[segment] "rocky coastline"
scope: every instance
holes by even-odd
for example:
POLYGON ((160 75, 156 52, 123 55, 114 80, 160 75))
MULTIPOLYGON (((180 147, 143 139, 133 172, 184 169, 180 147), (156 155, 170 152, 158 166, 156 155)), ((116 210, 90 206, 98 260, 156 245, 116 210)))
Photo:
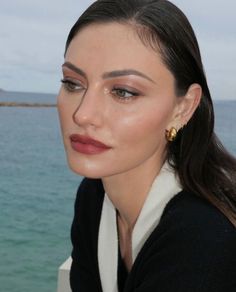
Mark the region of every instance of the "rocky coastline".
POLYGON ((56 104, 40 103, 34 103, 18 102, 0 102, 0 107, 56 107, 56 104))
MULTIPOLYGON (((44 96, 46 94, 37 93, 35 94, 39 95, 39 100, 35 102, 33 100, 31 101, 17 101, 13 100, 16 99, 18 92, 7 91, 2 88, 0 88, 0 96, 1 98, 0 103, 0 107, 56 107, 56 103, 48 101, 49 102, 41 101, 40 103, 40 95, 44 96), (13 99, 12 101, 7 101, 8 97, 8 95, 10 95, 10 99, 13 99), (12 97, 13 94, 13 98, 12 97)), ((19 92, 21 95, 22 93, 28 96, 35 93, 22 92, 19 92)))

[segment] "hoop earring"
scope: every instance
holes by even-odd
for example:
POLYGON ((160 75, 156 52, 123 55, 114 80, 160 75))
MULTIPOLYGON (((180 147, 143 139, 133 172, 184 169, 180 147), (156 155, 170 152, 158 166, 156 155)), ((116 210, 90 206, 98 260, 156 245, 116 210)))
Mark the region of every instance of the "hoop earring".
POLYGON ((176 128, 172 127, 171 128, 170 130, 166 130, 166 137, 167 141, 172 142, 176 139, 177 135, 177 131, 176 128))

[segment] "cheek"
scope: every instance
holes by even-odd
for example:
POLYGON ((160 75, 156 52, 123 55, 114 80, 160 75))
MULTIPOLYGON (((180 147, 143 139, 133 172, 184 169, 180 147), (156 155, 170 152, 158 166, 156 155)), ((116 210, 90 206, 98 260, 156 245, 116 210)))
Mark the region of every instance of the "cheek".
POLYGON ((140 113, 127 117, 120 117, 120 123, 115 124, 114 133, 119 133, 119 137, 122 142, 127 143, 137 143, 136 145, 142 144, 151 141, 165 140, 165 130, 169 120, 169 111, 165 110, 159 111, 149 109, 145 111, 140 109, 140 113))

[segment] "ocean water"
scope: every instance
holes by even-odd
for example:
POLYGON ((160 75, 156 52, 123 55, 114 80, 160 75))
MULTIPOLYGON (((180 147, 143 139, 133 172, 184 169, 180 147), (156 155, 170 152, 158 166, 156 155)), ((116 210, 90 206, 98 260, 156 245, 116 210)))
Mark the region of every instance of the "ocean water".
MULTIPOLYGON (((67 166, 60 134, 59 125, 56 108, 32 108, 0 107, 0 247, 0 291, 7 292, 52 292, 57 290, 57 275, 59 265, 69 256, 71 248, 70 237, 70 226, 73 215, 73 206, 76 190, 82 178, 70 172, 67 166)), ((236 132, 234 128, 236 121, 236 101, 216 101, 215 105, 216 115, 216 131, 228 149, 236 155, 236 132)), ((47 102, 52 103, 56 101, 54 95, 50 95, 15 93, 0 93, 0 101, 6 100, 26 102, 47 102)))
POLYGON ((21 92, 10 92, 0 91, 0 102, 8 101, 9 102, 23 102, 46 103, 54 103, 56 102, 56 98, 54 94, 43 94, 39 93, 21 92))
MULTIPOLYGON (((74 199, 77 187, 81 179, 68 170, 60 135, 56 108, 32 108, 0 107, 0 292, 52 292, 57 290, 57 271, 59 266, 70 254, 71 246, 69 238, 70 224, 72 219, 74 199)), ((45 100, 56 99, 49 96, 32 95, 31 100, 27 95, 27 101, 45 100)))

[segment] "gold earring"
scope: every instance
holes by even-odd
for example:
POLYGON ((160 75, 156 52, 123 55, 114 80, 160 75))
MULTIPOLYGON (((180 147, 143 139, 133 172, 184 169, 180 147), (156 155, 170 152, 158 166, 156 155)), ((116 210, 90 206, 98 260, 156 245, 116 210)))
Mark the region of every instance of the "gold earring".
POLYGON ((166 130, 166 137, 167 141, 172 142, 176 139, 177 135, 177 131, 176 128, 172 127, 171 128, 170 130, 166 130))

